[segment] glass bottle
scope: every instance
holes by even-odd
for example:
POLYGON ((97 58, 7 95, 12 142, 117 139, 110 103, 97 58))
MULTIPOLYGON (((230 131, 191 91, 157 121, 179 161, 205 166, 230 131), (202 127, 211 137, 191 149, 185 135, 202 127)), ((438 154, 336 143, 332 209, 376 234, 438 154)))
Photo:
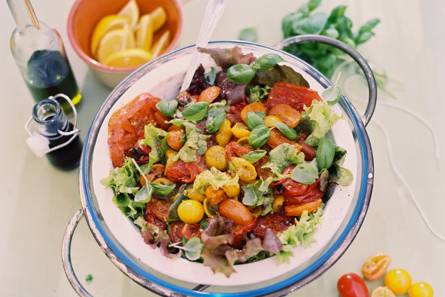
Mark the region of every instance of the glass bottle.
MULTIPOLYGON (((75 79, 64 48, 63 42, 58 32, 38 20, 31 5, 30 0, 7 0, 8 4, 17 26, 13 32, 10 39, 10 47, 15 60, 26 84, 36 102, 60 93, 66 94, 71 100, 73 104, 79 103, 81 99, 81 94, 75 79)), ((66 102, 61 102, 65 110, 70 110, 66 102)))
MULTIPOLYGON (((33 106, 32 116, 28 122, 26 128, 30 136, 26 141, 36 155, 41 156, 46 155, 51 164, 59 169, 68 170, 78 167, 82 151, 82 142, 80 139, 79 132, 75 125, 68 120, 60 104, 56 99, 58 98, 68 100, 70 99, 63 94, 59 94, 54 97, 50 97, 42 100, 33 106), (29 130, 31 125, 34 127, 33 131, 29 130)), ((75 118, 77 118, 77 113, 74 111, 75 118)))

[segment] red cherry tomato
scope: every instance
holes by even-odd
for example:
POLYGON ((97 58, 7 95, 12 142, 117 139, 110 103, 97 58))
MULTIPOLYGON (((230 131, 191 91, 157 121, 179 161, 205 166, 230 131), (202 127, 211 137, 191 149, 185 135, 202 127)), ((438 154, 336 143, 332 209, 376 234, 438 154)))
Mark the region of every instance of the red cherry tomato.
POLYGON ((337 288, 341 297, 369 297, 369 292, 367 287, 363 279, 358 275, 354 273, 349 273, 342 275, 339 279, 337 283, 337 288))

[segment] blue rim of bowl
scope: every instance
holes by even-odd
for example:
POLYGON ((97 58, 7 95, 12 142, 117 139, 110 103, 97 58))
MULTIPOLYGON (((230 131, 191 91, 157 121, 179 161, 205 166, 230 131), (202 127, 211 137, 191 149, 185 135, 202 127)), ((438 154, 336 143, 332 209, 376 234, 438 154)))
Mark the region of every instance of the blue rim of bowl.
MULTIPOLYGON (((374 175, 374 168, 372 151, 369 139, 364 126, 357 112, 347 98, 343 97, 340 104, 350 119, 354 127, 353 131, 359 145, 362 163, 360 188, 356 206, 352 213, 351 217, 345 228, 332 245, 316 260, 303 270, 281 281, 264 287, 251 290, 233 293, 199 291, 179 286, 162 279, 146 271, 130 258, 108 237, 101 224, 99 216, 94 210, 91 200, 89 166, 84 166, 91 157, 98 131, 110 109, 118 100, 123 93, 148 71, 144 71, 152 65, 166 59, 179 52, 190 48, 195 45, 189 45, 166 54, 142 66, 133 72, 114 89, 107 98, 97 113, 89 130, 86 135, 81 167, 81 184, 84 194, 81 201, 85 210, 88 226, 99 245, 114 264, 129 277, 147 289, 164 296, 171 296, 175 294, 181 294, 189 296, 221 296, 232 297, 263 296, 279 292, 287 294, 305 285, 318 277, 333 265, 344 253, 353 241, 362 225, 368 209, 372 192, 374 175)), ((316 69, 302 60, 281 50, 256 43, 233 40, 224 40, 220 41, 212 41, 211 44, 250 45, 273 51, 277 51, 291 60, 296 60, 304 66, 306 71, 325 88, 331 85, 328 79, 316 69)))

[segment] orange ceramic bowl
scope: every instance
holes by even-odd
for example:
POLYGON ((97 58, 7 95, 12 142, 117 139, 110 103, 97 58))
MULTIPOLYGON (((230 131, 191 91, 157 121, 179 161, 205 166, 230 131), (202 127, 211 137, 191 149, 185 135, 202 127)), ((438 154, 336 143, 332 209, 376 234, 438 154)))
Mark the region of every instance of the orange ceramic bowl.
MULTIPOLYGON (((129 0, 76 0, 70 12, 68 19, 67 31, 70 42, 76 52, 80 57, 89 67, 100 81, 108 87, 114 87, 129 74, 137 68, 120 68, 112 67, 102 64, 93 58, 90 49, 91 36, 97 23, 104 17, 111 14, 116 14, 129 0)), ((169 44, 163 52, 167 52, 174 48, 177 42, 181 32, 183 19, 182 14, 182 5, 176 0, 137 0, 141 16, 150 12, 161 5, 166 10, 167 16, 166 22, 160 30, 155 33, 154 39, 159 38, 166 30, 170 30, 171 34, 171 39, 169 44)))

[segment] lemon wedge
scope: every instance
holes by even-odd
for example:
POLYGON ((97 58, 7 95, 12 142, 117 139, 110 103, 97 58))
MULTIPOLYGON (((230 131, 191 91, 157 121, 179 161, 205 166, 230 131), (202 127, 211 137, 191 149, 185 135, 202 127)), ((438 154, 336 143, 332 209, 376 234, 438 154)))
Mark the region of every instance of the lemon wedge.
POLYGON ((153 23, 151 16, 148 13, 140 18, 136 31, 136 46, 144 50, 149 51, 151 47, 152 43, 154 30, 153 23))
POLYGON ((156 31, 163 26, 167 18, 167 15, 165 9, 162 7, 158 7, 150 13, 153 23, 153 30, 156 31))
POLYGON ((145 63, 149 61, 152 57, 150 53, 144 50, 137 48, 129 49, 113 53, 105 60, 104 64, 113 67, 136 67, 145 63))
POLYGON ((93 33, 91 41, 91 52, 94 56, 96 53, 96 51, 100 41, 105 34, 110 31, 114 29, 121 29, 123 28, 128 24, 127 19, 121 16, 115 15, 110 15, 101 19, 97 25, 96 26, 93 33))
POLYGON ((112 54, 120 51, 135 47, 135 43, 134 36, 131 30, 127 24, 123 29, 112 30, 106 33, 100 41, 97 51, 97 58, 99 62, 104 63, 107 58, 112 54))
POLYGON ((135 28, 139 18, 139 9, 137 4, 135 0, 130 0, 118 13, 118 15, 123 17, 126 18, 129 24, 132 28, 135 28))
POLYGON ((170 41, 170 30, 169 32, 168 30, 164 32, 157 41, 156 41, 151 49, 151 53, 153 58, 154 58, 160 55, 162 52, 167 46, 170 41))

